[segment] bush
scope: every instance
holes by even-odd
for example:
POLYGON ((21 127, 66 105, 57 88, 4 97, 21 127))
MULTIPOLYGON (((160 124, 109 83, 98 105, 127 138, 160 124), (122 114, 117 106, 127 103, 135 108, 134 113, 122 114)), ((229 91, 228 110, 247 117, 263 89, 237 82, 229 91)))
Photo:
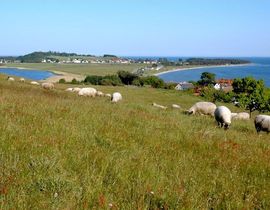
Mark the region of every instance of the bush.
POLYGON ((164 88, 167 89, 174 90, 177 85, 177 83, 173 83, 171 82, 169 83, 165 83, 165 84, 164 88))
POLYGON ((132 84, 136 86, 140 86, 140 87, 144 86, 144 80, 141 78, 136 78, 138 79, 133 80, 132 84))
POLYGON ((164 81, 156 76, 149 76, 142 78, 144 82, 144 85, 149 85, 154 88, 164 88, 165 84, 164 81))
POLYGON ((91 76, 87 76, 84 81, 86 83, 88 83, 94 85, 100 85, 101 84, 101 80, 104 78, 102 76, 98 76, 95 75, 91 76))
POLYGON ((117 76, 118 74, 118 76, 122 82, 122 83, 126 85, 130 85, 132 84, 134 80, 138 78, 138 76, 132 73, 125 71, 118 71, 117 76))
POLYGON ((63 78, 59 80, 59 83, 63 84, 66 83, 66 80, 63 78))
POLYGON ((228 103, 232 102, 232 98, 236 95, 232 92, 227 92, 227 93, 222 90, 217 90, 210 86, 206 86, 208 87, 203 88, 201 94, 201 96, 207 99, 208 100, 213 102, 218 101, 228 103))
POLYGON ((79 84, 81 82, 77 81, 74 77, 74 79, 72 79, 71 84, 79 84))
POLYGON ((101 80, 99 85, 105 85, 118 86, 122 86, 123 84, 119 77, 116 75, 107 75, 109 76, 104 76, 102 80, 101 80))

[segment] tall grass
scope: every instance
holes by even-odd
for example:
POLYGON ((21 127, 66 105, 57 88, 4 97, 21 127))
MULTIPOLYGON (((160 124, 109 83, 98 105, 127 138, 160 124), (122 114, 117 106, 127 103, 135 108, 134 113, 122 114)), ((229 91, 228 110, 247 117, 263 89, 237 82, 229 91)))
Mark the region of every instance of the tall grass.
POLYGON ((265 134, 257 136, 252 121, 248 122, 235 121, 229 130, 218 129, 213 118, 202 116, 188 116, 177 110, 160 110, 150 106, 153 101, 167 106, 177 102, 185 109, 200 99, 187 94, 175 91, 159 90, 147 88, 109 87, 96 87, 106 93, 117 90, 122 93, 124 100, 118 104, 111 104, 107 98, 81 98, 71 93, 64 93, 65 85, 59 85, 55 91, 48 91, 27 84, 11 83, 0 79, 0 209, 149 209, 270 209, 270 203, 270 155, 269 136, 265 134))

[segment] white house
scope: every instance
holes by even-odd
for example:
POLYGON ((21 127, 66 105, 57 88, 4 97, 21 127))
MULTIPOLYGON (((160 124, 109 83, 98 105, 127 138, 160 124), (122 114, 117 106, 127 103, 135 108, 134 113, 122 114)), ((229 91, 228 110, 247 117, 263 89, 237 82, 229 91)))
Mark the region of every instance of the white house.
POLYGON ((223 89, 222 88, 220 84, 218 83, 216 83, 214 87, 214 89, 219 90, 223 89))
POLYGON ((81 62, 82 61, 78 59, 74 59, 73 62, 75 64, 80 64, 81 62))

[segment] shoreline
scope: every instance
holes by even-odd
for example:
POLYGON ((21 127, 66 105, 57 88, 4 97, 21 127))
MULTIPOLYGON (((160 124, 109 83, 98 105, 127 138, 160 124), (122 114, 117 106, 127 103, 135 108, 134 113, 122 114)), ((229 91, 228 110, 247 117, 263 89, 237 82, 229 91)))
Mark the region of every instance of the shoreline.
POLYGON ((189 67, 180 69, 174 69, 166 71, 153 74, 154 76, 158 76, 169 73, 181 71, 193 70, 200 69, 214 68, 227 67, 231 67, 244 66, 248 66, 253 65, 253 63, 250 63, 246 64, 239 64, 225 65, 221 65, 205 66, 192 67, 188 68, 189 67))
POLYGON ((69 73, 60 71, 50 70, 46 70, 34 69, 25 67, 16 67, 0 66, 0 70, 2 68, 8 68, 12 69, 13 68, 23 70, 29 70, 42 71, 46 71, 55 74, 45 79, 39 80, 37 81, 43 82, 47 82, 58 83, 60 79, 64 79, 68 82, 70 82, 75 78, 77 80, 84 80, 85 78, 85 76, 84 75, 69 73))
POLYGON ((76 74, 63 72, 59 71, 51 71, 51 70, 49 71, 53 73, 56 74, 52 76, 43 80, 39 80, 42 81, 56 83, 58 83, 60 79, 65 79, 66 82, 70 82, 74 79, 78 80, 79 81, 84 80, 85 78, 85 76, 83 75, 76 74))

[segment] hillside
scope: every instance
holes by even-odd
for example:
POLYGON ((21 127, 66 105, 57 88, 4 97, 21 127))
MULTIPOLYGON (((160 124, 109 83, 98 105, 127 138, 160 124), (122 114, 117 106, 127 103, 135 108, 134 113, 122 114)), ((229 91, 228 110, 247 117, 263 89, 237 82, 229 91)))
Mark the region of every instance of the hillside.
POLYGON ((23 63, 40 63, 44 60, 49 59, 53 61, 57 61, 69 58, 86 58, 95 57, 91 55, 83 55, 74 53, 56 52, 48 51, 50 52, 34 52, 26 55, 20 56, 16 59, 19 60, 23 63))
MULTIPOLYGON (((105 98, 81 98, 63 91, 67 86, 58 84, 55 91, 46 91, 28 84, 10 83, 4 80, 5 76, 0 76, 0 160, 1 174, 0 185, 0 209, 163 209, 270 209, 270 177, 269 135, 264 134, 257 136, 252 122, 234 122, 229 130, 218 129, 213 118, 202 116, 188 116, 177 110, 159 110, 151 106, 152 102, 169 106, 173 103, 179 104, 185 109, 201 99, 182 92, 144 88, 122 87, 95 87, 106 93, 120 90, 124 100, 118 104, 112 104, 105 98)), ((234 112, 238 109, 229 105, 234 112)))

